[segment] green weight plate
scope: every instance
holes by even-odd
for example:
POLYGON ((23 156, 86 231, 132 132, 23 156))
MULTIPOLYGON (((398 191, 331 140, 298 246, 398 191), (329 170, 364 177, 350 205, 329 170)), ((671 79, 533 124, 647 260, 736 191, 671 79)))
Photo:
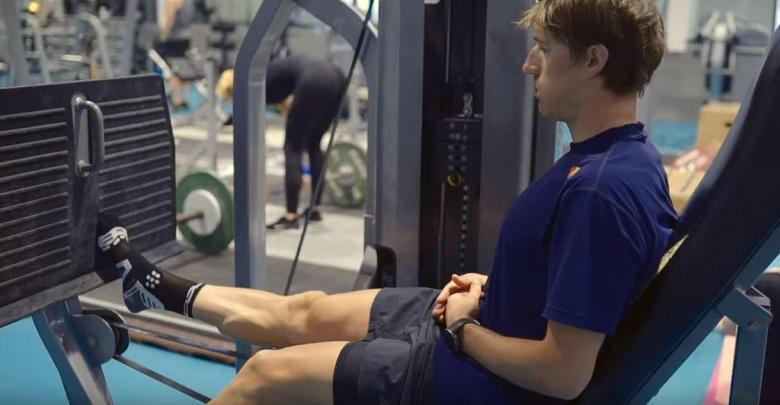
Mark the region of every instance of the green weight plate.
POLYGON ((367 157, 362 148, 354 144, 345 142, 333 145, 330 154, 326 174, 325 190, 328 197, 333 203, 339 206, 351 208, 363 206, 366 197, 367 165, 367 157))
POLYGON ((234 237, 234 207, 232 195, 226 183, 210 171, 195 171, 186 175, 179 183, 176 190, 176 205, 178 213, 183 213, 186 197, 194 192, 201 190, 211 194, 217 200, 221 214, 221 220, 214 231, 207 235, 199 235, 186 223, 181 223, 178 227, 184 238, 194 246, 198 251, 208 254, 216 254, 226 249, 234 237))

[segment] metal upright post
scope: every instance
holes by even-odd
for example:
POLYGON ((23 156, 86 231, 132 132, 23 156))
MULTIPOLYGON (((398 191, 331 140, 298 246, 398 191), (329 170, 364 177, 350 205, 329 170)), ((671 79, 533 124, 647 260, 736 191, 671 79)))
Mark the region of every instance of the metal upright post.
POLYGON ((134 50, 137 46, 136 27, 138 26, 139 18, 138 6, 139 0, 126 0, 125 9, 125 15, 122 24, 123 37, 125 44, 131 44, 134 46, 122 46, 118 67, 116 73, 121 77, 130 75, 132 70, 134 50))
POLYGON ((215 173, 219 172, 217 164, 217 138, 219 129, 216 122, 218 118, 216 113, 217 105, 215 83, 216 85, 217 75, 216 61, 209 58, 206 61, 205 69, 207 85, 206 107, 207 109, 207 131, 206 154, 209 166, 215 173))
MULTIPOLYGON (((235 64, 234 92, 234 175, 236 212, 235 237, 235 286, 262 289, 267 289, 265 262, 265 138, 264 134, 265 120, 265 77, 270 54, 288 20, 293 8, 293 3, 287 0, 265 0, 259 9, 241 45, 235 64)), ((236 350, 241 353, 252 353, 251 345, 239 342, 236 350)))
POLYGON ((28 14, 24 14, 22 17, 27 24, 29 25, 33 32, 33 40, 37 55, 40 72, 44 83, 50 83, 52 82, 48 60, 48 56, 46 53, 45 45, 39 21, 35 16, 28 14))
MULTIPOLYGON (((264 0, 247 33, 237 56, 234 83, 234 148, 236 215, 239 220, 236 224, 236 286, 266 289, 264 216, 265 200, 265 76, 269 57, 296 4, 307 11, 332 28, 334 32, 342 36, 354 49, 362 27, 362 17, 358 11, 339 0, 264 0)), ((370 96, 368 136, 369 140, 369 154, 375 153, 378 136, 376 109, 378 81, 378 55, 376 30, 370 25, 361 58, 369 88, 370 96)), ((376 174, 371 170, 368 194, 367 223, 373 220, 374 185, 370 181, 376 174)), ((367 226, 366 241, 370 243, 376 239, 372 224, 367 226)))
POLYGON ((737 404, 759 404, 761 393, 763 370, 769 323, 772 319, 772 314, 767 310, 770 306, 769 299, 752 287, 749 291, 734 290, 723 302, 719 308, 727 316, 738 325, 730 395, 730 403, 737 404))
MULTIPOLYGON (((267 288, 265 261, 265 118, 265 80, 268 61, 271 53, 288 21, 295 4, 303 8, 333 29, 355 48, 362 26, 362 19, 357 11, 339 0, 264 0, 255 17, 241 45, 235 64, 234 93, 234 148, 236 223, 235 253, 236 259, 235 277, 236 286, 263 289, 267 288)), ((376 31, 372 26, 369 30, 361 60, 369 85, 372 100, 376 100, 375 93, 378 83, 377 66, 376 31)), ((369 152, 377 137, 376 120, 369 118, 369 152)), ((239 352, 247 353, 250 349, 249 345, 239 344, 239 352)), ((373 232, 366 232, 366 241, 373 241, 373 232)), ((373 196, 372 186, 369 181, 369 199, 373 196)), ((372 217, 373 210, 366 215, 372 217)))
POLYGON ((87 13, 79 13, 77 16, 78 19, 87 23, 91 28, 95 34, 98 48, 97 50, 100 61, 103 67, 103 78, 109 79, 114 77, 114 73, 106 41, 107 32, 101 21, 97 16, 87 13))
POLYGON ((6 33, 9 44, 8 45, 10 56, 8 63, 10 68, 9 85, 20 85, 29 83, 29 68, 22 40, 22 35, 19 14, 19 4, 18 0, 0 0, 0 17, 2 17, 6 27, 6 33))
POLYGON ((379 26, 380 78, 381 92, 369 96, 378 99, 379 136, 375 147, 369 150, 369 162, 375 161, 372 172, 376 180, 376 195, 368 200, 374 204, 377 237, 376 242, 393 249, 397 257, 397 286, 418 286, 419 258, 422 134, 424 33, 425 23, 425 4, 421 1, 382 1, 380 5, 379 26))

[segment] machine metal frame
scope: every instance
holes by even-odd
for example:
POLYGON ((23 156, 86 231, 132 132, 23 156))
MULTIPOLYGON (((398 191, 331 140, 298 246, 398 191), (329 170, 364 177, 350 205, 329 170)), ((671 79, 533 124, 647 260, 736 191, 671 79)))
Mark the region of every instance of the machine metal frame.
MULTIPOLYGON (((422 2, 383 2, 379 15, 379 30, 372 28, 361 59, 367 76, 369 89, 368 152, 369 172, 364 230, 365 244, 380 244, 391 248, 397 255, 397 286, 419 286, 421 143, 424 33, 426 4, 422 2)), ((503 214, 522 190, 551 166, 554 156, 554 123, 539 118, 534 104, 532 78, 517 73, 527 51, 531 48, 531 38, 527 33, 506 22, 506 15, 519 15, 531 2, 490 1, 487 5, 487 28, 485 48, 485 71, 484 101, 483 132, 491 134, 482 143, 481 198, 479 216, 478 269, 484 273, 490 268, 503 214), (522 49, 507 47, 506 43, 521 44, 522 49), (517 166, 506 166, 507 161, 517 162, 517 166)), ((363 14, 338 0, 265 0, 253 21, 236 60, 234 130, 235 187, 237 217, 249 219, 236 225, 236 282, 238 286, 260 288, 266 287, 264 216, 265 195, 264 144, 265 72, 271 51, 287 21, 293 6, 301 7, 331 27, 355 48, 363 14)))
POLYGON ((29 68, 22 40, 22 35, 20 21, 18 18, 18 0, 2 0, 0 7, 0 17, 2 17, 5 27, 8 44, 9 60, 5 62, 9 65, 9 85, 21 85, 29 82, 29 68))

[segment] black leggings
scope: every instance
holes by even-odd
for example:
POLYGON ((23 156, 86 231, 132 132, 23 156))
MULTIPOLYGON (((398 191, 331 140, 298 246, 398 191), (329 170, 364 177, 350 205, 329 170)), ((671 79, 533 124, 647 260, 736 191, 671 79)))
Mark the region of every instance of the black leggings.
POLYGON ((771 300, 771 306, 774 317, 769 327, 765 359, 765 363, 760 404, 780 404, 780 392, 776 385, 780 379, 780 274, 772 273, 767 273, 762 276, 754 286, 771 300))
MULTIPOLYGON (((320 145, 323 136, 340 110, 340 97, 345 81, 344 75, 336 65, 323 61, 315 61, 307 64, 300 72, 291 93, 294 97, 286 121, 284 149, 285 155, 285 183, 286 209, 288 213, 296 213, 298 209, 303 170, 303 152, 308 153, 311 170, 312 188, 316 187, 316 182, 323 168, 324 155, 320 145)), ((268 82, 267 103, 272 104, 283 102, 290 94, 286 91, 275 91, 276 84, 268 82)), ((320 205, 322 191, 314 200, 314 205, 320 205)))

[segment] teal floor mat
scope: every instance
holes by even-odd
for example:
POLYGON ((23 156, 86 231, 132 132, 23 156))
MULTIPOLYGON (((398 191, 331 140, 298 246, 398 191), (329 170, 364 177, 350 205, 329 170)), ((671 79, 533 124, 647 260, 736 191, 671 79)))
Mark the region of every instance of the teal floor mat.
MULTIPOLYGON (((37 333, 31 318, 26 318, 0 329, 0 391, 2 395, 1 404, 67 404, 67 398, 57 371, 37 333)), ((175 353, 146 345, 132 343, 125 354, 129 358, 192 388, 212 398, 235 376, 235 368, 226 365, 175 353)), ((141 374, 111 359, 103 368, 115 404, 199 404, 199 402, 141 374)))
MULTIPOLYGON (((0 329, 0 386, 3 397, 1 403, 14 404, 67 404, 66 396, 56 369, 38 336, 31 318, 27 318, 0 329)), ((126 353, 127 357, 147 366, 212 398, 234 377, 234 368, 226 365, 162 350, 154 347, 133 343, 126 353)), ((719 333, 713 333, 699 347, 653 400, 650 404, 692 404, 701 403, 707 389, 712 372, 719 355, 722 338, 719 333)), ((155 404, 197 404, 198 402, 112 360, 103 367, 115 403, 119 405, 144 403, 155 404)))

